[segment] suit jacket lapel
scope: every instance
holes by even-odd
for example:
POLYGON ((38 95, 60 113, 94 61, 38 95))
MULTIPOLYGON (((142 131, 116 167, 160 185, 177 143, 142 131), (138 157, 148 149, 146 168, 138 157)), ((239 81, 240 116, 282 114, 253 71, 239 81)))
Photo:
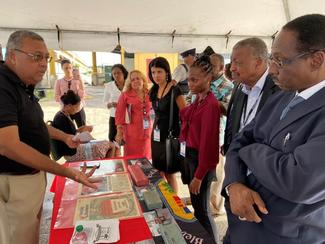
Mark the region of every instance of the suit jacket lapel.
MULTIPOLYGON (((279 115, 279 123, 275 126, 274 131, 273 131, 271 136, 271 140, 281 131, 288 126, 297 120, 303 117, 325 105, 325 99, 324 101, 325 92, 325 88, 322 88, 321 90, 316 93, 308 99, 307 100, 300 103, 289 112, 288 113, 282 120, 280 120, 280 116, 283 110, 287 104, 278 107, 279 109, 278 113, 279 115)), ((292 98, 292 96, 290 96, 291 99, 288 99, 288 103, 289 103, 292 98)))
POLYGON ((231 112, 233 116, 232 123, 232 129, 233 127, 232 133, 232 137, 233 137, 238 133, 240 126, 240 122, 243 109, 244 105, 245 104, 247 99, 247 95, 241 91, 241 87, 240 86, 237 90, 236 98, 235 100, 236 102, 233 107, 233 111, 231 112))
POLYGON ((228 117, 232 108, 234 100, 235 97, 237 92, 238 92, 238 89, 240 89, 240 85, 238 84, 239 83, 235 84, 233 89, 232 92, 228 107, 227 112, 227 117, 228 117))
MULTIPOLYGON (((233 116, 231 122, 232 134, 232 138, 238 133, 240 126, 241 117, 244 105, 247 101, 247 95, 241 91, 242 86, 238 85, 238 86, 232 97, 233 100, 231 102, 236 102, 232 104, 232 107, 233 111, 230 111, 232 116, 233 116)), ((258 113, 264 105, 268 98, 277 91, 280 89, 274 84, 274 83, 270 75, 269 74, 266 78, 265 84, 263 88, 263 93, 258 107, 257 112, 258 113)))
POLYGON ((269 96, 276 92, 276 91, 280 89, 275 85, 270 75, 269 74, 266 78, 264 87, 263 88, 263 93, 258 107, 257 112, 259 112, 262 108, 267 100, 269 96))

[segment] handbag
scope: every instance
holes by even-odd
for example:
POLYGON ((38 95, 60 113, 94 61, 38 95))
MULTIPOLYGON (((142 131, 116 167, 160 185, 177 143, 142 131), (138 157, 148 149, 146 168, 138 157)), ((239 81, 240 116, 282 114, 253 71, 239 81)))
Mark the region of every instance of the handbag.
POLYGON ((169 122, 168 135, 166 139, 166 171, 169 172, 176 172, 180 171, 182 156, 180 154, 180 144, 178 138, 173 136, 173 119, 174 99, 174 91, 172 90, 170 105, 170 111, 169 122))

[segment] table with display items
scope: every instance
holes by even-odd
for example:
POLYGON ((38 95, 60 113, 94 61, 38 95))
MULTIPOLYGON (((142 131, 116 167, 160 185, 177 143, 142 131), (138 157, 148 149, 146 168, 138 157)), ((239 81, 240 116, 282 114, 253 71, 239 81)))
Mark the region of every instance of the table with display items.
MULTIPOLYGON (((163 208, 167 208, 171 213, 179 227, 180 227, 181 233, 187 243, 215 243, 209 235, 190 211, 173 191, 169 185, 162 179, 158 171, 152 167, 151 163, 147 159, 143 158, 125 157, 126 158, 118 158, 123 161, 126 169, 128 165, 133 165, 138 164, 149 179, 151 185, 155 187, 160 197, 163 204, 163 208)), ((53 209, 51 226, 49 240, 49 244, 68 244, 74 231, 74 227, 62 228, 55 228, 62 197, 65 186, 66 178, 58 176, 56 176, 53 182, 50 190, 55 193, 53 203, 53 209)), ((120 220, 119 231, 120 229, 120 239, 117 243, 129 243, 153 239, 155 243, 165 243, 160 235, 153 237, 144 217, 140 216, 135 218, 125 219, 120 220)), ((138 198, 142 211, 143 212, 149 212, 146 205, 137 193, 136 186, 133 186, 133 190, 138 198)), ((117 159, 110 159, 106 160, 97 160, 101 165, 104 163, 109 164, 111 160, 119 160, 117 159)), ((64 164, 69 167, 69 163, 64 164)))

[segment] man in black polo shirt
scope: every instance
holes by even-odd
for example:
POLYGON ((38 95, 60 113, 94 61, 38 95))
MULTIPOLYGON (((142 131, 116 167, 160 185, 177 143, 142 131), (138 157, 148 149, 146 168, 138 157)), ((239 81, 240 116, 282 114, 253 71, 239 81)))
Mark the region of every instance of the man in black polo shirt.
POLYGON ((94 170, 86 175, 85 170, 80 171, 64 167, 49 158, 50 147, 49 140, 50 136, 55 139, 63 141, 71 147, 76 147, 77 143, 72 141, 72 136, 46 125, 43 120, 43 112, 36 98, 33 94, 34 86, 41 81, 50 59, 47 48, 42 37, 35 33, 28 31, 17 31, 10 36, 7 45, 7 51, 5 61, 0 63, 0 243, 24 243, 31 244, 38 243, 39 233, 39 219, 46 183, 44 171, 70 178, 91 187, 95 187, 89 178, 94 170))

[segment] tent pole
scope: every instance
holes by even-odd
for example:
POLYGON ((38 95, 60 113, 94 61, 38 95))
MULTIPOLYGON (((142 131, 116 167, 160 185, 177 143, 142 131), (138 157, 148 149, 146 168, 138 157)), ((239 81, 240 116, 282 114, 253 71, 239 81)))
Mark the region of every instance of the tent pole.
POLYGON ((92 52, 92 83, 93 85, 97 85, 98 84, 97 69, 97 61, 96 52, 92 52))
POLYGON ((125 65, 125 50, 122 46, 121 51, 121 55, 120 53, 121 57, 121 64, 124 65, 125 65))
POLYGON ((283 4, 284 12, 285 12, 286 20, 287 22, 291 21, 291 17, 290 12, 288 0, 282 0, 283 4))
MULTIPOLYGON (((78 34, 103 35, 116 35, 118 31, 100 31, 80 30, 76 30, 60 29, 60 33, 65 34, 63 33, 78 34)), ((225 34, 188 34, 176 33, 175 32, 174 37, 195 38, 219 38, 223 39, 225 38, 225 34)), ((149 33, 141 32, 125 32, 121 31, 119 32, 122 36, 122 34, 126 36, 150 36, 171 37, 173 33, 163 33, 153 32, 149 33)), ((34 32, 56 33, 57 31, 56 29, 52 29, 30 28, 21 28, 5 27, 1 27, 0 25, 0 31, 8 31, 25 30, 36 31, 34 32)), ((228 36, 230 37, 241 38, 247 38, 252 37, 252 35, 232 34, 228 36)), ((270 39, 272 37, 269 35, 254 35, 254 37, 262 38, 266 38, 270 39)))
POLYGON ((49 53, 52 58, 49 64, 50 83, 50 86, 53 87, 54 87, 54 84, 57 79, 56 71, 55 62, 57 58, 56 56, 56 52, 52 49, 48 51, 50 52, 49 53))

